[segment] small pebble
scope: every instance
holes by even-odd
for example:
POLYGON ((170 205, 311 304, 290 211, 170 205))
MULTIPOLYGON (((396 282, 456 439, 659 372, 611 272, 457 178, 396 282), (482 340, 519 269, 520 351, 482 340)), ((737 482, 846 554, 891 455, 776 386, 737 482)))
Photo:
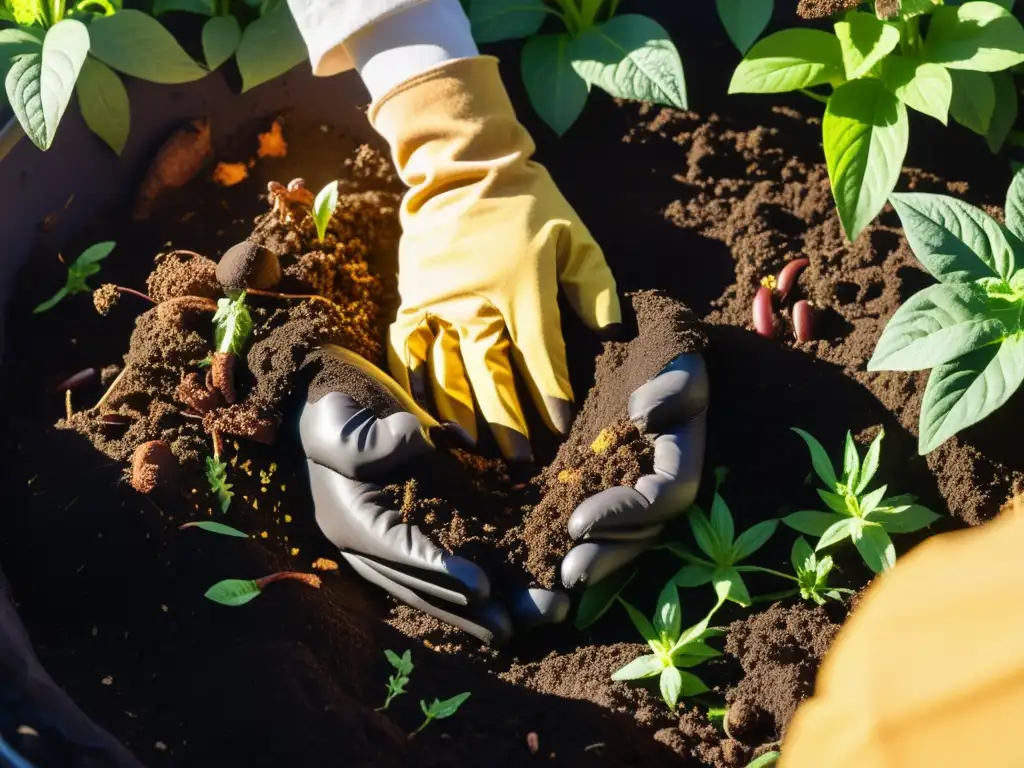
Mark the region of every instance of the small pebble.
POLYGON ((111 686, 114 681, 113 677, 108 675, 101 680, 102 685, 111 686))
POLYGON ((161 741, 157 741, 154 745, 155 748, 160 751, 167 751, 168 747, 165 743, 161 741))

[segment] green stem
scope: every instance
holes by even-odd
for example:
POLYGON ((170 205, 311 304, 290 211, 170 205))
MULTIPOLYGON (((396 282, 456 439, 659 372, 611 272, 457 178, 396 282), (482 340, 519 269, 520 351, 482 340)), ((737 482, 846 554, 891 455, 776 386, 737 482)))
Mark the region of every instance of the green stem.
POLYGON ((581 0, 580 20, 581 24, 581 31, 588 29, 594 24, 598 13, 605 0, 581 0))
POLYGON ((800 88, 799 92, 808 97, 823 104, 828 105, 829 97, 815 92, 805 88, 800 88))
POLYGON ((562 11, 563 15, 563 20, 569 33, 574 37, 578 35, 583 31, 582 20, 579 9, 575 6, 575 0, 554 0, 562 11))
POLYGON ((901 51, 905 54, 913 55, 920 50, 922 43, 920 32, 919 17, 914 17, 904 20, 901 38, 901 51))
POLYGON ((616 15, 618 7, 620 0, 610 0, 610 3, 608 13, 608 19, 612 18, 616 15))
POLYGON ((800 591, 794 589, 757 596, 751 598, 751 604, 766 602, 772 602, 794 596, 798 595, 800 591))
POLYGON ((739 572, 757 572, 766 573, 772 575, 798 583, 800 583, 798 579, 792 575, 759 566, 751 566, 735 566, 735 569, 739 572))
POLYGON ((410 739, 424 729, 434 718, 432 715, 427 715, 423 723, 419 727, 409 734, 408 738, 410 739))

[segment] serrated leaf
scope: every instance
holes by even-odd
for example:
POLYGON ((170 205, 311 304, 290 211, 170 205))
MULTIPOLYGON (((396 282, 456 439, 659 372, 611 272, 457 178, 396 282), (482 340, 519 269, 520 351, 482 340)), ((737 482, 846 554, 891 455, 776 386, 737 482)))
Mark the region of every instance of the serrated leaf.
POLYGON ((847 538, 854 536, 855 531, 858 531, 862 525, 862 521, 858 518, 851 517, 840 520, 829 527, 822 535, 815 548, 816 551, 820 551, 828 547, 836 544, 847 538))
POLYGON ((624 588, 636 576, 636 570, 617 569, 613 574, 586 588, 580 600, 574 621, 574 625, 577 630, 582 630, 592 625, 602 617, 613 604, 624 588))
POLYGON ((927 60, 941 64, 947 68, 991 72, 1003 70, 1024 62, 1024 29, 1008 10, 993 2, 969 2, 957 7, 938 7, 932 16, 924 46, 924 56, 927 60))
POLYGON ((75 88, 83 118, 87 126, 109 146, 116 154, 120 155, 126 143, 130 127, 130 112, 129 99, 126 88, 118 75, 103 63, 91 57, 87 57, 76 82, 75 88))
POLYGON ((206 76, 209 71, 191 59, 170 33, 154 18, 138 10, 126 9, 109 16, 95 17, 90 24, 88 32, 91 41, 90 54, 117 71, 154 83, 175 84, 195 81, 206 76))
POLYGON ((942 516, 921 505, 912 504, 897 507, 889 511, 883 507, 875 510, 870 519, 880 525, 889 533, 912 533, 929 526, 942 516))
POLYGON ((855 538, 855 544, 865 563, 876 574, 889 570, 896 564, 895 548, 888 534, 880 525, 868 523, 862 526, 860 537, 855 538))
POLYGON ((990 276, 1008 280, 1015 270, 1014 255, 998 223, 981 210, 952 197, 922 193, 900 193, 891 195, 891 201, 902 223, 906 237, 915 255, 932 275, 943 283, 963 283, 990 276))
POLYGON ((945 125, 948 121, 948 115, 953 92, 953 81, 949 71, 940 65, 928 62, 918 62, 896 54, 892 54, 884 58, 881 68, 881 77, 886 86, 907 106, 935 118, 945 125))
POLYGON ((283 74, 308 59, 308 52, 286 2, 280 2, 246 27, 236 53, 236 62, 242 78, 242 93, 283 74))
POLYGON ((734 536, 734 522, 730 511, 723 497, 716 491, 713 498, 710 519, 710 524, 717 540, 722 550, 727 550, 732 547, 734 536))
POLYGON ((812 464, 817 475, 828 488, 834 488, 838 481, 832 464, 825 450, 817 439, 804 430, 794 427, 790 429, 800 436, 807 446, 811 456, 812 464))
POLYGON ((816 556, 813 550, 805 539, 801 536, 795 540, 791 550, 791 563, 794 569, 794 573, 799 574, 805 571, 814 569, 816 566, 816 556))
POLYGON ((678 588, 671 579, 662 589, 659 596, 654 618, 654 628, 665 645, 670 646, 676 642, 681 630, 681 611, 678 588))
POLYGON ((64 19, 48 29, 40 50, 22 54, 15 59, 6 74, 5 85, 8 100, 25 133, 35 145, 44 150, 51 146, 59 124, 74 91, 74 86, 89 51, 90 43, 89 32, 85 25, 74 19, 64 19))
POLYGON ((702 510, 693 505, 687 514, 687 519, 694 537, 701 550, 714 562, 718 562, 725 553, 724 545, 720 541, 717 534, 702 510))
POLYGON ((644 639, 648 643, 656 642, 660 639, 659 634, 647 618, 638 610, 628 602, 620 597, 618 600, 626 610, 634 626, 644 639))
POLYGON ((822 125, 823 141, 830 180, 840 219, 849 241, 855 240, 881 210, 899 178, 908 143, 909 131, 905 106, 876 79, 863 79, 849 82, 838 87, 829 99, 822 125))
POLYGON ((522 79, 532 106, 545 123, 561 137, 570 128, 582 112, 589 94, 590 84, 577 73, 570 60, 569 51, 572 40, 567 34, 539 35, 530 38, 523 47, 520 60, 522 79))
POLYGON ((538 0, 473 0, 468 4, 467 14, 470 20, 474 39, 480 44, 531 37, 538 32, 544 20, 552 10, 538 0))
POLYGON ((732 555, 733 562, 738 562, 745 559, 758 550, 772 537, 777 529, 780 521, 776 519, 771 519, 756 524, 742 533, 736 540, 733 546, 732 555))
POLYGON ((782 518, 782 522, 789 527, 800 532, 811 536, 820 537, 827 530, 842 519, 840 515, 813 510, 806 510, 792 513, 782 518))
POLYGON ((224 298, 218 299, 218 308, 213 318, 215 346, 217 352, 241 354, 252 330, 253 324, 250 312, 245 303, 246 295, 243 291, 236 299, 224 298))
POLYGON ((715 569, 702 565, 693 564, 682 567, 675 575, 673 579, 677 586, 684 588, 691 588, 701 586, 710 582, 715 569))
POLYGON ((1006 329, 1001 321, 987 316, 988 297, 984 289, 976 283, 935 284, 916 293, 900 307, 887 324, 867 366, 869 371, 906 371, 930 369, 987 345, 1001 340, 1006 334, 1006 329))
POLYGON ((218 68, 234 55, 241 41, 242 31, 237 19, 233 16, 215 16, 207 20, 203 27, 202 34, 202 45, 207 67, 212 71, 218 68))
POLYGON ((919 431, 919 453, 924 456, 961 430, 982 420, 1006 402, 1024 381, 1024 339, 1008 338, 1000 344, 989 345, 949 363, 933 369, 926 387, 922 404, 919 431))
POLYGON ((886 56, 894 50, 900 41, 900 33, 898 27, 879 19, 873 14, 853 10, 846 13, 841 21, 835 23, 834 27, 836 36, 839 40, 847 79, 851 80, 862 77, 886 56))
POLYGON ((774 0, 716 0, 716 7, 718 15, 728 36, 741 54, 745 54, 766 28, 771 18, 774 8, 774 0))
POLYGON ((391 666, 401 672, 402 661, 401 657, 393 651, 387 648, 384 652, 385 657, 391 666))
POLYGON ((996 105, 996 96, 994 83, 987 73, 954 70, 950 72, 953 89, 950 107, 950 114, 957 123, 982 136, 986 135, 990 128, 996 105))
POLYGON ((211 521, 191 521, 180 526, 181 529, 194 528, 198 528, 209 532, 232 537, 243 538, 249 538, 249 535, 237 529, 227 525, 211 521))
POLYGON ((255 580, 227 579, 216 583, 207 590, 204 596, 211 601, 230 607, 236 607, 246 604, 260 595, 261 591, 255 580))
POLYGON ((1016 121, 1018 114, 1018 96, 1012 73, 1003 71, 990 74, 995 89, 995 106, 991 119, 989 130, 985 133, 985 138, 991 152, 998 153, 1003 147, 1016 121))
POLYGON ((338 181, 334 180, 325 185, 318 193, 315 198, 312 211, 314 221, 319 241, 323 241, 326 235, 328 227, 337 207, 339 195, 338 181))
POLYGON ((612 674, 611 679, 618 681, 643 679, 660 675, 665 666, 664 661, 657 655, 645 655, 633 660, 612 674))
POLYGON ((686 87, 681 58, 669 35, 660 24, 644 16, 624 13, 589 29, 573 41, 570 52, 573 68, 587 82, 602 89, 614 97, 647 101, 687 109, 686 87))
POLYGON ((867 452, 862 466, 858 483, 855 489, 853 489, 854 493, 858 495, 864 492, 875 475, 879 466, 881 447, 885 433, 883 428, 873 440, 870 445, 867 452))
POLYGON ((222 513, 226 513, 234 496, 233 485, 227 482, 227 465, 218 458, 212 457, 206 457, 206 477, 210 490, 217 499, 222 513))
POLYGON ((819 30, 800 28, 793 28, 774 33, 754 45, 734 72, 729 85, 729 93, 779 93, 797 90, 835 81, 844 78, 844 64, 839 40, 833 35, 819 30))

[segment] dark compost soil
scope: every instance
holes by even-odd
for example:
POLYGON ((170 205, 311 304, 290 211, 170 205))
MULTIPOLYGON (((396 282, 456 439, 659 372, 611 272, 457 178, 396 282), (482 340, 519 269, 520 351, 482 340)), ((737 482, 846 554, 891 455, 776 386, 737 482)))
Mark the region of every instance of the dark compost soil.
MULTIPOLYGON (((303 236, 264 217, 255 236, 280 255, 288 290, 321 292, 349 305, 343 316, 315 303, 252 297, 258 326, 244 365, 236 365, 237 403, 212 399, 196 362, 209 353, 209 313, 193 305, 153 309, 127 295, 103 318, 79 295, 40 316, 29 314, 64 272, 44 232, 12 302, 4 370, 3 481, 7 502, 0 557, 44 664, 89 714, 151 765, 516 765, 542 761, 565 765, 698 764, 734 768, 778 742, 847 610, 782 603, 752 615, 730 606, 718 618, 729 627, 724 656, 701 669, 717 695, 672 716, 650 688, 610 682, 610 673, 643 651, 623 613, 615 610, 582 635, 568 625, 525 636, 501 653, 482 648, 415 611, 396 606, 345 570, 324 572, 320 590, 286 581, 244 608, 228 609, 201 599, 207 586, 225 577, 253 578, 280 570, 309 570, 317 558, 337 558, 314 525, 289 411, 296 373, 314 343, 334 337, 375 359, 393 306, 396 186, 383 167, 340 132, 302 123, 301 113, 286 120, 289 155, 260 161, 238 187, 216 188, 204 173, 188 190, 171 194, 144 223, 116 211, 82 234, 81 245, 110 238, 119 243, 98 277, 168 300, 183 294, 213 298, 212 261, 252 232, 267 182, 303 176, 312 190, 336 176, 353 181, 332 250, 302 247, 303 236), (186 406, 228 434, 225 450, 237 496, 224 521, 254 534, 248 543, 177 527, 216 509, 194 471, 210 449, 202 420, 181 414, 186 406), (185 473, 145 497, 130 489, 124 469, 137 444, 164 440, 185 473), (86 366, 107 371, 71 394, 75 412, 97 401, 118 370, 129 369, 108 401, 113 424, 63 424, 65 399, 47 388, 86 366), (409 692, 382 715, 386 648, 412 649, 416 666, 409 692), (419 720, 418 700, 462 692, 474 694, 458 714, 407 740, 419 720), (729 739, 704 713, 717 699, 731 706, 729 739), (275 446, 244 439, 276 429, 275 446)), ((623 292, 638 292, 638 321, 660 306, 653 332, 682 329, 660 340, 608 346, 594 374, 600 344, 564 311, 573 385, 581 402, 598 379, 566 444, 538 451, 547 467, 525 477, 494 460, 462 455, 460 488, 428 476, 390 488, 404 512, 453 547, 510 574, 525 566, 534 580, 548 584, 567 541, 560 523, 584 494, 643 473, 650 460, 645 438, 622 422, 625 394, 675 353, 704 346, 712 384, 707 467, 730 467, 724 491, 739 527, 814 503, 805 448, 787 429, 802 425, 835 450, 848 428, 862 441, 886 428, 881 479, 951 516, 937 530, 987 520, 1021 487, 1023 465, 1004 429, 1024 416, 1021 397, 924 458, 916 454, 916 426, 926 374, 867 374, 865 364, 884 324, 903 300, 927 283, 889 210, 854 244, 844 243, 831 200, 820 145, 820 105, 799 98, 725 97, 726 81, 737 59, 714 20, 652 2, 633 4, 667 24, 686 61, 693 113, 614 101, 595 93, 581 122, 560 143, 533 117, 519 81, 517 46, 500 47, 506 82, 555 179, 602 245, 623 292), (761 279, 798 255, 811 259, 798 290, 817 307, 816 341, 766 340, 750 331, 750 303, 761 279)), ((903 187, 954 194, 999 214, 1010 167, 968 132, 915 119, 903 187)), ((646 612, 675 562, 666 553, 649 554, 627 595, 646 612)), ((763 565, 784 568, 792 536, 782 530, 757 557, 763 565)), ((870 576, 856 559, 840 554, 838 581, 859 588, 870 576)), ((697 620, 709 597, 698 590, 683 593, 684 619, 697 620)), ((218 159, 245 157, 260 126, 229 147, 215 147, 218 159)), ((750 578, 754 595, 781 588, 750 578)), ((902 554, 919 539, 904 537, 895 543, 902 554)))

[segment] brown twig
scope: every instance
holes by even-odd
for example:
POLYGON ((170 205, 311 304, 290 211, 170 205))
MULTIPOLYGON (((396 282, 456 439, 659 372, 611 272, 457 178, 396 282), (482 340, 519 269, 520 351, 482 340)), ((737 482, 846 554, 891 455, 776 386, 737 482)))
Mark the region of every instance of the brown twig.
POLYGON ((261 591, 268 585, 278 581, 287 580, 294 580, 299 581, 313 588, 320 588, 322 583, 321 579, 318 575, 299 572, 287 571, 272 574, 255 580, 256 585, 261 591))
POLYGON ((281 299, 306 300, 322 301, 340 312, 342 311, 341 307, 334 302, 324 296, 312 294, 287 294, 270 291, 248 288, 245 290, 249 294, 281 299))
POLYGON ((155 304, 157 303, 152 297, 138 290, 114 284, 112 284, 115 289, 121 293, 125 294, 129 294, 145 300, 155 304))
POLYGON ((214 429, 211 433, 213 444, 213 452, 215 460, 219 461, 223 448, 223 441, 220 432, 214 429))

